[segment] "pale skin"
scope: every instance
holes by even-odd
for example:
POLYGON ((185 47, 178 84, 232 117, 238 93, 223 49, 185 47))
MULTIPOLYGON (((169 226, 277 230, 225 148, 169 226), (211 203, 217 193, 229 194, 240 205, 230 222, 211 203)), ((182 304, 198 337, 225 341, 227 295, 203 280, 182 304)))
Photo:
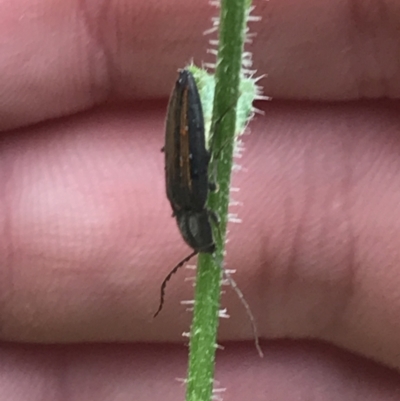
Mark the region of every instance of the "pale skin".
MULTIPOLYGON (((159 285, 172 266, 189 253, 177 229, 164 190, 162 143, 166 101, 178 70, 194 57, 196 62, 213 60, 204 52, 207 45, 202 35, 215 11, 205 2, 97 2, 9 0, 0 4, 0 162, 0 339, 0 400, 182 400, 184 389, 174 378, 185 376, 187 351, 180 333, 187 331, 191 316, 179 302, 193 297, 187 269, 171 280, 164 309, 154 322, 151 318, 158 305, 159 285)), ((257 117, 244 141, 246 150, 238 162, 244 169, 234 174, 234 199, 243 204, 235 209, 243 223, 230 226, 227 266, 238 271, 234 276, 257 317, 265 358, 259 359, 252 343, 251 330, 241 304, 227 287, 223 302, 232 318, 221 322, 220 340, 225 345, 217 364, 217 377, 227 400, 395 400, 400 398, 400 212, 400 123, 398 98, 400 94, 399 39, 400 11, 395 2, 295 1, 272 0, 255 5, 263 20, 250 26, 258 34, 251 48, 259 73, 269 75, 261 82, 275 101, 256 105, 266 113, 257 117)))

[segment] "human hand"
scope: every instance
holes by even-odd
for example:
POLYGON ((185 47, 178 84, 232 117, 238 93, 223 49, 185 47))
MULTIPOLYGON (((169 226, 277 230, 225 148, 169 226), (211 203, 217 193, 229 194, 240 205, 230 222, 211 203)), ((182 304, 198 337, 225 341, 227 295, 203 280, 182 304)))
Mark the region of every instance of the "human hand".
MULTIPOLYGON (((207 58, 203 50, 207 39, 200 34, 210 26, 211 7, 207 3, 169 2, 166 9, 157 4, 18 2, 2 4, 0 30, 1 127, 2 224, 0 297, 2 382, 0 400, 82 400, 178 399, 184 390, 173 378, 186 376, 186 348, 182 346, 181 332, 188 331, 190 316, 178 302, 192 298, 192 287, 184 278, 194 275, 187 271, 175 277, 168 287, 165 308, 155 321, 151 320, 158 303, 159 285, 170 268, 187 253, 165 197, 162 148, 166 99, 177 73, 194 55, 196 63, 207 58)), ((227 267, 238 270, 234 276, 256 315, 266 358, 259 359, 252 343, 250 327, 242 307, 228 287, 223 302, 232 318, 221 322, 221 340, 250 340, 246 343, 226 343, 217 363, 217 378, 227 390, 224 399, 262 399, 381 400, 397 399, 400 391, 398 374, 383 366, 399 367, 400 317, 398 255, 400 199, 399 186, 399 131, 398 102, 383 97, 398 98, 398 87, 396 10, 347 9, 349 5, 268 1, 255 9, 264 19, 250 28, 259 33, 252 48, 259 74, 267 73, 265 92, 276 100, 256 105, 266 112, 251 123, 251 135, 244 137, 246 149, 239 163, 245 170, 234 174, 234 186, 241 189, 232 196, 244 205, 233 209, 244 222, 230 227, 227 267)))

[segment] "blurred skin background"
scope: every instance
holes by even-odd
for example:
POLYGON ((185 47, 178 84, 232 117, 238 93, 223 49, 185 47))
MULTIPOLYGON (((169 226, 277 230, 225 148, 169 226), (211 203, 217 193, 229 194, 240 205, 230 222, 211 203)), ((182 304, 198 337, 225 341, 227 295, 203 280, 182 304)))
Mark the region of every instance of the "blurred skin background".
MULTIPOLYGON (((165 193, 162 147, 166 104, 178 70, 193 59, 198 64, 215 61, 207 51, 209 37, 203 35, 218 11, 205 1, 115 1, 7 0, 0 4, 0 224, 0 401, 63 400, 183 400, 184 388, 175 378, 185 378, 187 353, 181 333, 188 330, 191 316, 179 302, 192 298, 191 271, 184 268, 168 285, 165 308, 154 322, 152 316, 158 305, 160 283, 171 268, 189 252, 174 222, 165 193)), ((249 25, 257 35, 247 49, 252 52, 258 75, 267 74, 260 83, 273 101, 255 104, 265 115, 257 115, 243 139, 245 148, 232 184, 240 190, 231 195, 238 204, 231 209, 243 222, 230 226, 226 266, 237 271, 234 277, 255 313, 261 335, 265 359, 257 357, 248 320, 235 294, 226 287, 222 303, 232 317, 221 322, 220 341, 226 348, 218 353, 217 376, 226 400, 379 400, 400 399, 400 135, 399 8, 395 2, 295 1, 256 1, 254 13, 263 19, 249 25)))

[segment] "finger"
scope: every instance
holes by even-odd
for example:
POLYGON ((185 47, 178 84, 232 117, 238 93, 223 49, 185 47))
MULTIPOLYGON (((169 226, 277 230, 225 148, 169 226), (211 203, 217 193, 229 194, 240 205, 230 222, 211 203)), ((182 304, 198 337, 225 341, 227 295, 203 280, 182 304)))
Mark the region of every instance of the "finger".
MULTIPOLYGON (((164 193, 162 155, 159 151, 162 133, 163 115, 150 107, 135 115, 130 107, 125 109, 93 112, 73 119, 67 124, 61 121, 36 127, 29 135, 14 133, 2 143, 3 230, 1 271, 0 334, 3 339, 46 342, 95 341, 181 341, 181 333, 188 330, 190 316, 179 303, 193 298, 192 286, 183 279, 194 275, 189 270, 169 282, 164 311, 154 322, 151 318, 158 306, 159 286, 170 269, 189 252, 180 236, 164 193)), ((397 104, 384 102, 348 105, 315 105, 283 104, 277 102, 268 106, 268 117, 259 117, 253 126, 253 134, 245 138, 247 149, 241 162, 247 171, 234 175, 234 185, 241 190, 232 197, 244 205, 237 211, 244 223, 230 227, 227 266, 238 271, 235 279, 252 307, 264 337, 318 337, 398 367, 398 304, 397 246, 399 201, 397 192, 398 132, 397 104)), ((240 303, 228 290, 224 302, 232 318, 221 322, 221 339, 251 339, 251 331, 240 303)))
POLYGON ((69 2, 46 0, 35 2, 20 0, 2 3, 0 14, 0 34, 3 40, 0 46, 0 75, 2 115, 0 129, 9 129, 60 116, 67 115, 90 108, 105 101, 137 98, 166 96, 169 92, 177 69, 185 65, 196 54, 206 55, 205 41, 202 32, 209 26, 212 9, 207 3, 168 2, 168 7, 161 7, 155 3, 138 1, 132 2, 69 2), (185 20, 186 28, 181 30, 177 29, 185 20), (193 15, 191 22, 186 18, 193 15))
MULTIPOLYGON (((3 370, 8 373, 2 375, 0 383, 2 388, 1 400, 20 401, 34 401, 46 399, 57 401, 68 399, 75 400, 100 401, 114 399, 122 401, 135 399, 143 401, 158 399, 169 401, 184 398, 185 388, 181 381, 186 376, 187 354, 183 345, 167 346, 141 345, 46 346, 18 345, 3 345, 0 349, 3 370)), ((277 401, 292 399, 317 399, 321 401, 352 401, 356 400, 381 401, 397 400, 400 393, 399 374, 372 362, 328 346, 319 344, 288 342, 278 342, 268 344, 268 358, 259 359, 251 348, 238 344, 227 344, 227 350, 219 351, 216 372, 215 394, 233 401, 247 399, 251 393, 251 399, 265 399, 265 395, 277 401)))
MULTIPOLYGON (((193 58, 198 64, 216 61, 207 51, 209 38, 202 33, 211 27, 211 17, 218 13, 207 2, 170 1, 167 8, 159 7, 159 3, 145 2, 81 3, 44 0, 36 3, 19 0, 2 3, 0 15, 0 33, 3 40, 0 46, 0 100, 2 115, 0 129, 5 130, 81 111, 111 100, 163 97, 168 94, 177 69, 185 65, 193 58)), ((258 5, 253 14, 263 17, 261 22, 251 23, 251 30, 258 35, 249 49, 254 53, 255 67, 260 74, 269 74, 262 82, 265 87, 265 93, 276 98, 317 99, 327 100, 387 97, 398 98, 400 84, 397 52, 399 48, 398 23, 400 16, 395 2, 379 3, 379 9, 369 3, 358 4, 356 8, 347 2, 334 1, 322 3, 318 1, 296 3, 296 8, 291 1, 272 0, 258 5)))
POLYGON ((15 132, 3 137, 1 144, 2 219, 0 301, 0 335, 4 338, 32 341, 81 341, 83 337, 97 341, 135 338, 127 330, 126 319, 129 314, 129 331, 134 327, 138 329, 152 321, 153 307, 158 301, 159 286, 157 281, 150 296, 148 289, 155 269, 162 265, 173 261, 172 255, 167 259, 161 250, 168 247, 185 252, 164 194, 163 169, 163 157, 160 151, 162 138, 163 117, 150 108, 140 114, 132 114, 132 106, 121 110, 108 111, 102 110, 70 119, 35 127, 27 133, 15 132))
POLYGON ((399 367, 400 298, 399 293, 400 284, 398 243, 400 239, 399 213, 400 197, 398 177, 400 153, 398 103, 372 102, 329 105, 283 104, 270 105, 265 117, 260 117, 253 126, 254 134, 249 137, 242 162, 247 172, 237 175, 237 186, 242 189, 236 197, 244 206, 240 214, 243 222, 237 230, 236 247, 242 244, 242 252, 234 249, 232 257, 236 266, 245 266, 250 279, 248 294, 262 300, 259 321, 263 321, 263 333, 269 337, 319 338, 394 366, 399 367))
POLYGON ((397 33, 400 19, 400 10, 396 2, 374 3, 363 2, 353 3, 336 0, 323 2, 316 0, 298 2, 273 0, 268 2, 262 2, 254 11, 262 16, 262 23, 254 23, 250 26, 258 33, 254 41, 254 51, 255 65, 259 73, 269 75, 263 82, 266 94, 276 98, 326 100, 342 100, 372 98, 398 98, 400 93, 398 60, 399 40, 397 33))

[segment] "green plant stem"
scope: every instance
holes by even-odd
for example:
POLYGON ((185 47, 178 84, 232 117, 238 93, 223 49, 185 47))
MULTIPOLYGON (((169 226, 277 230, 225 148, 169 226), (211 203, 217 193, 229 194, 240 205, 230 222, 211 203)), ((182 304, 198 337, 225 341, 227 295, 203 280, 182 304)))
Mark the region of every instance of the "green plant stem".
POLYGON ((198 262, 196 281, 194 313, 191 331, 188 376, 186 397, 187 401, 209 401, 212 397, 219 306, 220 300, 222 268, 228 213, 230 182, 234 144, 236 119, 236 105, 239 95, 239 88, 241 73, 241 64, 244 41, 246 20, 249 4, 248 0, 222 0, 220 18, 219 44, 216 74, 216 82, 213 113, 213 125, 215 129, 211 143, 213 155, 218 153, 218 157, 210 164, 210 173, 218 186, 218 191, 209 195, 208 207, 218 215, 220 221, 214 233, 217 250, 214 255, 200 254, 198 262))

